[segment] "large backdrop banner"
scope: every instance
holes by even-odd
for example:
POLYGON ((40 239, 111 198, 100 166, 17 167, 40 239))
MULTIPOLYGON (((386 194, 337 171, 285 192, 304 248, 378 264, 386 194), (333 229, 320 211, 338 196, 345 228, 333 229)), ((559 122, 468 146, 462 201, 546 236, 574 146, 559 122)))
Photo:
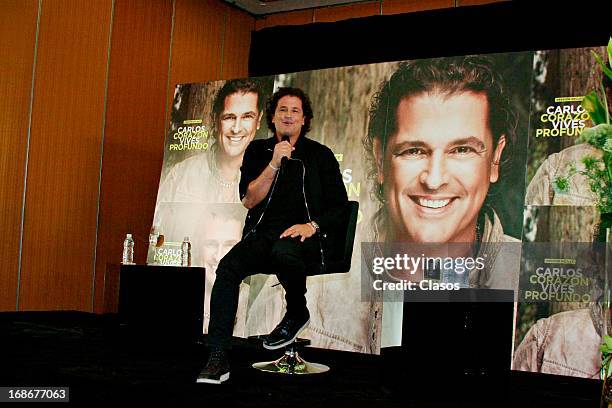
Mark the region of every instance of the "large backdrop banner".
MULTIPOLYGON (((210 294, 220 259, 241 239, 246 213, 238 194, 242 157, 251 140, 270 137, 265 115, 266 100, 280 87, 300 87, 311 99, 314 117, 308 137, 326 145, 335 153, 349 199, 360 203, 351 272, 308 277, 307 300, 312 322, 303 334, 317 347, 369 353, 402 343, 402 314, 409 313, 411 293, 477 288, 513 291, 516 303, 513 369, 597 378, 599 370, 599 346, 604 328, 601 305, 606 275, 604 202, 611 186, 596 178, 604 150, 580 135, 595 124, 583 104, 584 96, 600 87, 601 73, 591 51, 606 56, 604 47, 435 58, 344 67, 251 78, 176 86, 153 225, 165 238, 163 245, 150 244, 148 263, 171 265, 180 264, 182 242, 187 236, 192 245, 192 265, 206 267, 204 333, 208 328, 210 294)), ((253 275, 242 282, 234 335, 243 337, 270 332, 285 314, 284 291, 273 273, 253 275)))

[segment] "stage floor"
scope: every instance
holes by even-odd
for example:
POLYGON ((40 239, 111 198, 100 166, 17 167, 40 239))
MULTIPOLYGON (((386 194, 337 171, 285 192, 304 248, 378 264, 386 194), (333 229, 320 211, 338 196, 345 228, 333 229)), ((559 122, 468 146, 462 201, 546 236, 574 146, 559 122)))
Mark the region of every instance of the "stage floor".
MULTIPOLYGON (((243 407, 338 407, 342 406, 387 407, 598 407, 600 381, 516 372, 485 376, 468 376, 446 375, 442 366, 438 375, 425 374, 407 364, 398 364, 388 357, 306 348, 303 358, 331 366, 330 372, 315 376, 284 377, 276 374, 263 374, 251 368, 253 362, 277 359, 281 353, 267 351, 246 341, 237 340, 231 354, 232 368, 230 382, 220 385, 196 384, 195 380, 207 356, 207 347, 203 344, 176 341, 160 336, 161 328, 153 328, 140 338, 129 337, 122 329, 118 329, 116 317, 76 312, 23 312, 19 313, 0 313, 0 337, 3 353, 0 365, 0 386, 69 386, 71 404, 87 406, 126 404, 151 404, 166 406, 243 407)), ((449 347, 449 361, 452 365, 452 354, 449 347)))

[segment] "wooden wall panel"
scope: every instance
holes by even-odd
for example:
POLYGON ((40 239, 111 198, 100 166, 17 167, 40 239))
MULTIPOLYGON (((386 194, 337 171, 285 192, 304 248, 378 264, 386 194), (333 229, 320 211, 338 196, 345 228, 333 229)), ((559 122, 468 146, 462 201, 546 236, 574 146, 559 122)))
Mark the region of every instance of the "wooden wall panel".
POLYGON ((224 34, 224 29, 229 7, 218 0, 176 0, 172 46, 172 60, 170 78, 170 94, 177 83, 204 82, 221 78, 222 42, 224 34))
POLYGON ((458 0, 458 6, 464 6, 481 5, 486 4, 497 3, 506 1, 510 1, 508 0, 458 0))
POLYGON ((135 240, 135 262, 144 263, 146 259, 148 236, 153 217, 162 161, 166 125, 165 118, 172 18, 172 0, 116 0, 114 12, 103 158, 98 237, 96 256, 95 299, 94 311, 104 312, 105 287, 109 291, 117 284, 105 275, 108 263, 121 263, 122 245, 126 233, 132 233, 135 240))
POLYGON ((223 43, 223 57, 221 78, 226 79, 231 78, 244 77, 248 76, 248 60, 250 45, 251 33, 255 27, 255 18, 242 11, 231 7, 230 6, 228 16, 223 43))
POLYGON ((16 304, 19 261, 18 257, 19 251, 24 181, 32 76, 35 49, 38 8, 38 0, 1 0, 0 5, 0 56, 0 132, 0 196, 0 230, 4 236, 0 240, 0 258, 3 264, 0 276, 0 311, 16 311, 16 304))
POLYGON ((92 311, 92 288, 96 231, 102 130, 104 111, 112 0, 100 0, 84 2, 79 0, 43 0, 42 5, 33 106, 28 170, 19 310, 66 309, 92 311))
POLYGON ((281 13, 268 15, 263 18, 256 20, 256 30, 268 27, 283 25, 299 25, 313 23, 314 9, 306 9, 308 10, 303 10, 281 13))
POLYGON ((314 10, 314 22, 332 22, 354 18, 366 17, 380 14, 380 1, 367 2, 354 4, 329 7, 317 9, 314 10))
POLYGON ((445 8, 450 8, 455 6, 455 0, 382 0, 382 14, 385 15, 414 12, 445 8))
POLYGON ((255 29, 258 30, 268 27, 283 25, 295 25, 308 24, 314 22, 332 22, 355 18, 379 15, 382 6, 382 14, 385 15, 414 12, 462 6, 476 5, 494 3, 509 0, 396 0, 380 0, 368 2, 351 4, 345 5, 272 14, 256 20, 255 29))

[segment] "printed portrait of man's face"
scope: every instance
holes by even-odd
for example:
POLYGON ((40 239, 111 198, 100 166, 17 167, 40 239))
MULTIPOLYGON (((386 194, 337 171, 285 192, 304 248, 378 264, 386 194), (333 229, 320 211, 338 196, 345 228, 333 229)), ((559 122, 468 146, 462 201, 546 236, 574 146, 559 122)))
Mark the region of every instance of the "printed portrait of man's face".
POLYGON ((242 226, 240 221, 236 219, 225 219, 213 216, 203 227, 202 234, 202 253, 203 263, 206 269, 207 275, 214 276, 219 262, 240 239, 242 226))
POLYGON ((220 146, 220 153, 230 157, 234 157, 241 156, 255 136, 256 132, 260 126, 262 114, 258 109, 258 95, 253 92, 242 93, 238 92, 228 95, 225 99, 224 107, 219 117, 220 125, 220 134, 218 138, 218 142, 220 146))
POLYGON ((495 183, 499 177, 499 165, 505 144, 505 137, 501 136, 495 146, 489 123, 489 108, 486 94, 469 91, 462 91, 455 93, 441 93, 433 91, 414 94, 400 100, 396 113, 397 121, 396 132, 391 134, 384 149, 379 138, 374 141, 377 170, 377 182, 383 186, 383 194, 389 219, 387 240, 429 243, 454 242, 473 242, 476 238, 476 227, 479 213, 487 195, 491 183, 495 183))

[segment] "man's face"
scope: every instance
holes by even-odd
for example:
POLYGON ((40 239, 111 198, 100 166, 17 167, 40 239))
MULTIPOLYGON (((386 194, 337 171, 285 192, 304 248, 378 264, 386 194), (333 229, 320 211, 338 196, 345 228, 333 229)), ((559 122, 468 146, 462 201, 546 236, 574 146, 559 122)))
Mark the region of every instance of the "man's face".
POLYGON ((298 137, 305 122, 301 99, 295 96, 286 95, 279 99, 272 121, 274 124, 276 131, 276 135, 280 138, 286 135, 293 141, 298 137))
POLYGON ((216 217, 212 217, 205 225, 203 229, 203 258, 204 264, 208 273, 215 273, 219 262, 240 239, 241 233, 241 223, 237 220, 226 220, 216 217))
POLYGON ((234 157, 241 156, 244 152, 249 143, 253 140, 256 132, 259 128, 262 114, 257 108, 258 96, 257 94, 251 92, 247 93, 233 93, 225 98, 224 108, 220 115, 220 134, 218 139, 222 153, 230 157, 234 157))
POLYGON ((397 132, 390 137, 383 156, 381 142, 377 139, 374 144, 378 168, 378 182, 384 184, 384 195, 390 219, 390 240, 434 243, 474 241, 478 214, 486 197, 490 183, 496 182, 499 176, 499 163, 505 143, 505 136, 501 137, 495 148, 488 123, 488 102, 485 93, 464 92, 450 95, 424 93, 411 96, 402 100, 397 108, 397 132))

